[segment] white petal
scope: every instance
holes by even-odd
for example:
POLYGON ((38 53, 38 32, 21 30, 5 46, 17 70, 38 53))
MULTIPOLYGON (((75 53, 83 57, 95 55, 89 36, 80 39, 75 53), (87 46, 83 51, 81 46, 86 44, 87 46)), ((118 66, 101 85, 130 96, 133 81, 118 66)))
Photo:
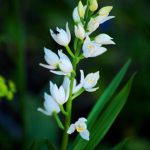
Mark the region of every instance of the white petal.
POLYGON ((58 64, 59 63, 59 59, 57 55, 55 53, 48 49, 44 47, 45 57, 46 62, 51 65, 54 66, 58 64))
POLYGON ((69 61, 65 59, 60 59, 61 63, 59 64, 60 70, 66 73, 71 73, 73 69, 73 67, 70 61, 69 61))
POLYGON ((38 108, 37 111, 41 112, 46 115, 48 116, 53 115, 49 112, 48 112, 45 110, 41 108, 38 108))
POLYGON ((56 112, 59 113, 60 111, 60 109, 58 105, 54 100, 52 97, 53 96, 51 96, 46 93, 44 93, 44 97, 45 101, 44 102, 44 106, 47 112, 50 112, 52 115, 52 112, 56 112))
POLYGON ((53 86, 54 86, 53 82, 50 81, 50 92, 52 95, 53 91, 53 86))
POLYGON ((82 70, 80 70, 81 80, 80 78, 80 83, 82 83, 83 85, 84 79, 84 71, 82 70))
POLYGON ((64 71, 56 71, 50 70, 50 72, 51 72, 58 75, 70 75, 67 73, 62 72, 64 71))
POLYGON ((89 131, 87 130, 82 131, 84 132, 80 132, 80 136, 84 139, 89 141, 89 131))
POLYGON ((43 67, 51 70, 52 69, 56 69, 58 67, 52 66, 45 64, 40 63, 39 65, 43 67))
POLYGON ((68 35, 68 45, 71 40, 71 34, 69 29, 68 22, 66 24, 66 31, 68 35))
POLYGON ((111 19, 115 18, 115 16, 107 16, 109 17, 105 17, 100 23, 101 24, 111 19))
POLYGON ((86 91, 90 92, 94 92, 98 89, 100 88, 98 86, 97 88, 85 89, 86 91))
POLYGON ((60 85, 59 92, 59 97, 60 95, 59 100, 59 104, 62 105, 66 102, 66 96, 65 98, 66 94, 65 96, 65 91, 63 87, 61 86, 60 85))
POLYGON ((95 52, 92 57, 95 57, 100 55, 107 51, 108 50, 104 47, 97 47, 96 51, 95 52))
POLYGON ((58 50, 58 54, 61 59, 65 59, 71 62, 67 55, 64 54, 62 50, 58 50))
POLYGON ((73 11, 73 18, 74 22, 80 22, 80 18, 78 12, 78 8, 76 6, 73 11))
POLYGON ((79 84, 73 88, 73 94, 77 93, 82 87, 82 84, 81 83, 79 84))
POLYGON ((71 124, 67 132, 68 134, 72 134, 75 130, 75 124, 71 124))
POLYGON ((69 77, 65 76, 64 79, 63 84, 62 85, 66 92, 68 89, 69 84, 70 86, 70 81, 69 77))
POLYGON ((115 44, 112 40, 113 38, 112 39, 109 35, 105 34, 99 34, 99 35, 95 37, 95 42, 102 45, 115 44))
POLYGON ((82 117, 78 119, 78 121, 87 122, 87 119, 83 117, 82 117))

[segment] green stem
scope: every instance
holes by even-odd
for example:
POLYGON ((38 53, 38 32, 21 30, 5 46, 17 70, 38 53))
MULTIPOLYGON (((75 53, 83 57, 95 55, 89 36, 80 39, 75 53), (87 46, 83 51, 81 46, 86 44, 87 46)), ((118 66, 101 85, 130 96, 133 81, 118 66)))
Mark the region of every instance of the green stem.
POLYGON ((68 114, 64 109, 63 105, 59 105, 60 108, 62 113, 67 116, 68 114))
POLYGON ((78 39, 79 38, 75 37, 74 46, 74 51, 78 50, 77 49, 78 39))
MULTIPOLYGON (((68 136, 67 131, 70 125, 71 119, 72 105, 72 92, 74 83, 75 75, 76 74, 72 73, 70 79, 71 80, 70 85, 70 89, 69 98, 66 105, 66 110, 68 114, 66 117, 65 124, 64 132, 63 136, 62 140, 63 138, 61 150, 65 150, 67 149, 68 141, 69 137, 68 136)), ((75 72, 76 70, 76 64, 77 66, 76 58, 74 58, 73 61, 73 66, 75 72)))
POLYGON ((83 87, 82 89, 78 91, 75 95, 72 96, 72 100, 73 100, 84 92, 84 91, 83 87))
POLYGON ((69 46, 67 44, 66 49, 68 53, 69 53, 72 58, 74 58, 75 57, 71 50, 69 46))
POLYGON ((57 113, 55 112, 53 112, 54 119, 55 119, 59 127, 63 130, 64 130, 64 127, 57 113))

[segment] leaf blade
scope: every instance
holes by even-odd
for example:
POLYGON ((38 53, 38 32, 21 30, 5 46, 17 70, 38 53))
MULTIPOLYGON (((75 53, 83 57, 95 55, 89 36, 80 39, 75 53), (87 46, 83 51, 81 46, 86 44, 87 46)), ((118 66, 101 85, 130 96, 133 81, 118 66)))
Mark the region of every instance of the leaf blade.
MULTIPOLYGON (((129 66, 131 62, 131 59, 129 59, 125 64, 114 78, 112 82, 110 83, 108 87, 101 96, 98 100, 97 102, 90 113, 88 117, 88 121, 87 124, 89 129, 91 128, 98 116, 101 112, 105 105, 109 100, 115 92, 118 87, 120 84, 127 71, 129 66)), ((82 145, 84 143, 85 146, 87 143, 88 142, 84 141, 78 136, 74 142, 73 145, 74 148, 77 144, 77 143, 82 145)))
POLYGON ((86 149, 88 150, 90 146, 90 150, 94 149, 103 138, 106 134, 108 130, 109 130, 111 126, 122 109, 129 95, 131 87, 135 74, 133 74, 126 84, 115 97, 107 107, 97 122, 97 124, 92 128, 91 133, 91 139, 87 144, 85 148, 86 149))

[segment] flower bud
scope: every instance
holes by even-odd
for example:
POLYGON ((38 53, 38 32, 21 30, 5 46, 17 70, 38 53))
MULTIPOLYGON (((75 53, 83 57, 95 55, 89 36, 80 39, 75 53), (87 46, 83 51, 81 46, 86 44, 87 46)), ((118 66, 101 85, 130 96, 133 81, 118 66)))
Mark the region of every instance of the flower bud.
POLYGON ((99 15, 104 16, 108 16, 113 7, 111 6, 105 6, 107 7, 103 7, 99 10, 98 14, 99 12, 99 15))
POLYGON ((104 34, 99 34, 99 35, 95 37, 94 41, 99 44, 104 45, 115 44, 115 41, 114 43, 112 39, 114 39, 109 36, 110 35, 104 34))
POLYGON ((84 18, 85 10, 83 5, 81 1, 79 1, 78 6, 78 11, 80 18, 84 18))
POLYGON ((85 37, 85 31, 83 26, 80 22, 77 26, 75 24, 75 36, 80 39, 83 40, 85 37))
POLYGON ((90 0, 90 4, 89 9, 93 12, 97 10, 98 6, 97 0, 90 0))
POLYGON ((73 14, 72 14, 74 22, 80 22, 80 19, 78 11, 78 7, 75 7, 73 11, 73 14))

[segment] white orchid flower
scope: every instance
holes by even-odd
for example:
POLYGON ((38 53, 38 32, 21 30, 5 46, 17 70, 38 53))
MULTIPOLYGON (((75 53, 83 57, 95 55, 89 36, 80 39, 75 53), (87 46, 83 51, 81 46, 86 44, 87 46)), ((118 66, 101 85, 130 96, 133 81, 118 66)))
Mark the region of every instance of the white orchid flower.
POLYGON ((45 98, 44 105, 44 109, 40 108, 36 109, 39 111, 48 116, 50 116, 54 113, 53 112, 59 113, 60 111, 59 105, 56 103, 52 97, 53 96, 51 96, 46 93, 44 93, 44 100, 45 98))
POLYGON ((89 32, 86 34, 89 35, 96 30, 99 26, 101 24, 115 17, 116 16, 109 16, 109 14, 112 8, 111 6, 106 6, 108 7, 104 7, 100 9, 98 14, 99 14, 97 17, 93 18, 91 18, 88 24, 87 28, 89 32))
POLYGON ((73 67, 71 62, 67 55, 66 55, 61 51, 63 50, 58 50, 58 54, 60 59, 59 60, 59 65, 58 63, 59 67, 59 69, 62 71, 55 71, 51 70, 52 73, 59 75, 68 75, 68 77, 73 70, 73 67))
POLYGON ((82 23, 78 23, 78 25, 75 25, 75 36, 80 39, 83 40, 84 39, 86 34, 85 31, 84 27, 83 27, 82 23))
POLYGON ((56 55, 58 54, 56 54, 50 50, 44 47, 44 49, 45 57, 44 55, 45 60, 48 64, 49 65, 40 63, 40 66, 44 67, 48 69, 56 69, 57 68, 60 61, 59 62, 59 57, 56 55))
POLYGON ((66 23, 66 31, 62 29, 59 29, 57 26, 56 31, 52 31, 50 28, 50 33, 52 37, 55 41, 56 42, 60 45, 63 46, 67 46, 70 42, 71 38, 71 34, 68 26, 68 23, 66 23))
POLYGON ((80 70, 81 77, 80 82, 77 86, 75 81, 75 84, 73 90, 73 94, 78 92, 81 88, 84 88, 85 91, 92 92, 96 91, 98 88, 99 87, 94 88, 97 83, 98 80, 100 76, 99 75, 99 71, 95 72, 97 73, 92 73, 88 74, 85 78, 84 75, 84 74, 83 70, 80 70))
POLYGON ((93 41, 92 42, 88 36, 87 36, 85 40, 82 48, 84 57, 86 58, 99 56, 100 55, 104 53, 104 51, 105 53, 107 49, 103 47, 99 44, 93 41))
POLYGON ((91 92, 92 92, 96 91, 99 87, 94 88, 98 81, 100 76, 99 75, 99 71, 96 71, 98 72, 88 74, 85 78, 84 80, 83 87, 86 91, 91 92))
POLYGON ((79 118, 78 121, 77 121, 73 124, 71 124, 67 132, 68 134, 72 134, 75 130, 78 132, 79 132, 80 136, 84 139, 89 141, 89 134, 90 136, 88 129, 87 128, 87 124, 86 126, 87 119, 83 118, 79 118))
POLYGON ((95 37, 94 41, 99 44, 104 45, 114 44, 116 43, 112 41, 113 37, 112 39, 109 35, 105 34, 99 34, 99 35, 95 37))
POLYGON ((58 88, 59 87, 55 84, 53 84, 50 80, 50 92, 54 100, 60 105, 62 105, 67 102, 68 98, 68 92, 65 92, 65 90, 63 86, 62 85, 58 88))

